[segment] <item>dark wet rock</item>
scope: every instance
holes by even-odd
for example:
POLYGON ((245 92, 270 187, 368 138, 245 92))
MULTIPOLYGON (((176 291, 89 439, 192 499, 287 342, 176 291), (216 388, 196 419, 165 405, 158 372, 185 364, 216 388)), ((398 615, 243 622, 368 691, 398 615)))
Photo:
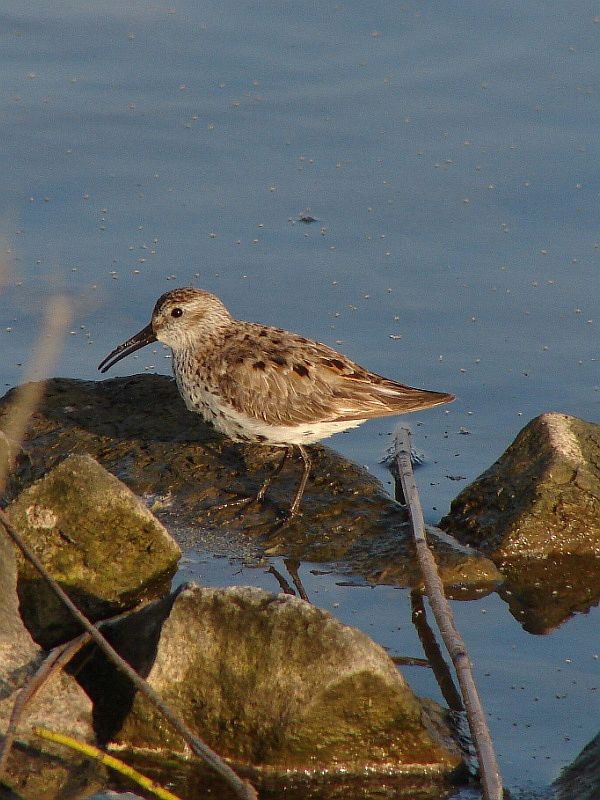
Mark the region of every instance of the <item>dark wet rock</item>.
MULTIPOLYGON (((340 564, 340 568, 361 576, 374 583, 410 587, 424 591, 424 584, 419 564, 417 560, 411 530, 407 521, 393 536, 382 536, 379 540, 372 537, 359 537, 351 546, 340 564)), ((503 578, 492 562, 471 548, 462 546, 438 528, 427 526, 427 541, 432 550, 442 578, 446 595, 455 599, 471 599, 502 584, 503 578)))
MULTIPOLYGON (((10 520, 42 561, 45 567, 89 618, 97 620, 120 612, 167 590, 180 555, 179 547, 163 526, 128 488, 88 455, 71 455, 50 470, 48 474, 21 492, 6 510, 10 520)), ((31 565, 19 556, 18 590, 22 617, 35 639, 46 647, 71 638, 80 632, 80 627, 31 565)))
POLYGON ((554 784, 556 792, 556 800, 597 800, 600 796, 600 733, 586 746, 570 765, 565 768, 554 784))
MULTIPOLYGON (((383 649, 361 632, 337 622, 331 615, 289 595, 274 595, 257 588, 206 589, 187 584, 173 599, 159 601, 109 628, 111 641, 146 675, 149 682, 208 744, 231 761, 274 774, 324 770, 364 774, 365 769, 391 773, 448 774, 461 763, 460 755, 439 738, 424 705, 414 695, 383 649), (148 640, 158 638, 158 651, 149 659, 148 640)), ((128 710, 122 698, 105 697, 105 712, 127 711, 112 738, 124 747, 185 751, 185 744, 139 693, 128 710)), ((89 675, 96 676, 102 673, 93 663, 88 666, 89 675)))
MULTIPOLYGON (((10 783, 19 787, 20 796, 35 797, 40 799, 61 797, 67 800, 81 796, 81 788, 87 786, 92 790, 100 783, 89 782, 95 770, 88 771, 85 760, 39 738, 31 731, 34 725, 57 730, 87 742, 94 741, 90 700, 73 678, 60 672, 51 677, 38 691, 21 718, 14 748, 8 762, 7 777, 10 783), (75 781, 74 774, 80 776, 75 781)), ((5 734, 13 707, 20 690, 37 670, 46 655, 34 642, 21 620, 16 589, 17 579, 17 566, 12 544, 3 533, 0 537, 0 739, 5 734)))
MULTIPOLYGON (((236 764, 236 770, 240 776, 249 779, 259 794, 260 800, 343 800, 421 800, 444 800, 457 797, 457 786, 453 776, 445 778, 435 771, 429 774, 423 768, 418 775, 408 771, 404 774, 366 770, 359 774, 324 770, 320 772, 290 772, 283 775, 264 771, 258 772, 236 764)), ((169 789, 179 797, 189 800, 198 800, 205 798, 234 798, 224 790, 222 781, 216 780, 214 774, 198 759, 188 759, 182 756, 165 758, 155 752, 129 750, 122 753, 123 758, 142 773, 165 785, 167 775, 169 789)))
POLYGON ((515 440, 498 461, 469 486, 453 501, 450 512, 439 524, 462 542, 478 547, 496 561, 571 555, 600 559, 600 425, 560 413, 546 413, 531 421, 518 435, 515 440))
MULTIPOLYGON (((365 471, 322 446, 311 447, 314 466, 303 504, 303 516, 290 526, 273 534, 273 525, 282 509, 287 509, 300 476, 300 464, 288 463, 269 491, 266 502, 259 508, 251 508, 242 520, 234 507, 215 512, 210 508, 234 497, 254 495, 278 457, 270 448, 236 445, 214 432, 199 416, 186 410, 172 379, 156 375, 140 375, 99 382, 57 379, 48 382, 43 404, 35 415, 25 443, 31 477, 39 477, 70 453, 89 453, 145 501, 184 547, 248 555, 281 554, 308 560, 339 562, 345 571, 357 573, 371 581, 416 585, 420 582, 404 510, 387 496, 380 483, 365 471)), ((501 578, 490 560, 445 542, 442 547, 435 538, 433 543, 442 578, 447 586, 466 580, 470 586, 493 588, 501 578)), ((0 403, 0 427, 11 397, 11 391, 0 403)))

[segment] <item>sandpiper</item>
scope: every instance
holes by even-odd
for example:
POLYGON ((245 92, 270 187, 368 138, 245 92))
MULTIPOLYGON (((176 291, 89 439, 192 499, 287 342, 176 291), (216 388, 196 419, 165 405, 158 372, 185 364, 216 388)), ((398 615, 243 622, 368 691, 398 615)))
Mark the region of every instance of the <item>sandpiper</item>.
POLYGON ((103 373, 124 357, 157 340, 170 346, 173 356, 173 369, 178 389, 188 409, 200 414, 219 431, 234 441, 255 443, 284 449, 283 457, 273 472, 269 475, 253 500, 262 501, 272 480, 281 470, 287 457, 296 449, 303 459, 303 473, 283 525, 297 515, 311 467, 310 457, 304 446, 361 424, 369 418, 395 415, 422 410, 453 401, 454 395, 409 387, 370 372, 326 345, 282 329, 234 319, 219 298, 209 292, 193 288, 179 288, 163 294, 155 304, 150 324, 115 349, 97 367, 103 373))

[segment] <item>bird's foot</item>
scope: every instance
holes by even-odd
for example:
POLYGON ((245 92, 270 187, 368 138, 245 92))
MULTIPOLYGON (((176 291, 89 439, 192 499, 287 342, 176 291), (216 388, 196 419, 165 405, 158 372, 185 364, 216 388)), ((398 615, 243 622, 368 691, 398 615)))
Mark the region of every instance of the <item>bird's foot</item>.
POLYGON ((217 513, 232 508, 239 508, 241 512, 242 512, 251 505, 259 501, 256 496, 252 496, 248 497, 237 497, 219 504, 213 505, 206 509, 207 514, 217 513))

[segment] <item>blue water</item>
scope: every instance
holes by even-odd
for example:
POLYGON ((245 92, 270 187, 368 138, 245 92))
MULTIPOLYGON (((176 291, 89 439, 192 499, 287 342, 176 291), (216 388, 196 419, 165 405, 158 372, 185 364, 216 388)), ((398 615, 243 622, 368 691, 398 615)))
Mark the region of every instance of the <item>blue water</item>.
MULTIPOLYGON (((457 491, 498 457, 522 426, 536 414, 555 409, 600 422, 598 351, 600 235, 598 204, 600 185, 600 24, 590 3, 358 2, 308 4, 281 2, 199 4, 186 0, 167 2, 5 2, 0 13, 1 233, 0 384, 9 387, 22 380, 47 298, 56 291, 71 298, 73 317, 60 362, 49 373, 94 379, 97 364, 115 345, 147 323, 154 300, 166 289, 192 284, 215 291, 238 317, 281 325, 327 342, 374 370, 407 383, 458 394, 454 405, 407 418, 428 464, 417 474, 427 519, 439 520, 457 491), (317 222, 304 225, 297 217, 308 209, 317 222)), ((330 441, 335 448, 388 480, 379 463, 394 423, 384 419, 330 441)), ((112 374, 170 369, 165 351, 156 348, 119 363, 112 374)), ((542 785, 556 773, 558 760, 540 758, 529 773, 542 785)), ((569 758, 588 740, 572 732, 569 758)), ((566 729, 575 710, 563 702, 566 729)), ((483 633, 492 654, 500 646, 483 633)))

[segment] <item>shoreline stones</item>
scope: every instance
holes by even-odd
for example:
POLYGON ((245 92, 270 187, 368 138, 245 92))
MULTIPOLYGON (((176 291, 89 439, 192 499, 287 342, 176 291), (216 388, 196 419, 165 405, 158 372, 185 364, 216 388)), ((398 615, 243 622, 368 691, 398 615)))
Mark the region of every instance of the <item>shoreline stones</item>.
POLYGON ((537 634, 547 633, 560 625, 574 613, 586 611, 597 604, 600 593, 600 426, 568 415, 553 412, 541 415, 525 426, 505 452, 493 465, 462 491, 452 503, 450 513, 439 522, 443 528, 462 542, 477 547, 495 562, 505 579, 498 593, 508 604, 511 612, 525 630, 537 634))
MULTIPOLYGON (((46 799, 49 791, 55 792, 53 796, 70 800, 82 796, 76 786, 100 786, 97 766, 84 757, 41 739, 33 733, 32 726, 40 726, 60 731, 85 742, 95 742, 95 737, 92 724, 92 702, 72 677, 59 671, 41 686, 22 714, 16 736, 17 746, 12 749, 7 768, 10 783, 18 789, 19 795, 46 799)), ((13 545, 2 532, 0 536, 0 731, 3 735, 7 729, 14 705, 22 688, 38 669, 47 654, 34 642, 19 616, 19 604, 17 596, 17 565, 13 545)))

